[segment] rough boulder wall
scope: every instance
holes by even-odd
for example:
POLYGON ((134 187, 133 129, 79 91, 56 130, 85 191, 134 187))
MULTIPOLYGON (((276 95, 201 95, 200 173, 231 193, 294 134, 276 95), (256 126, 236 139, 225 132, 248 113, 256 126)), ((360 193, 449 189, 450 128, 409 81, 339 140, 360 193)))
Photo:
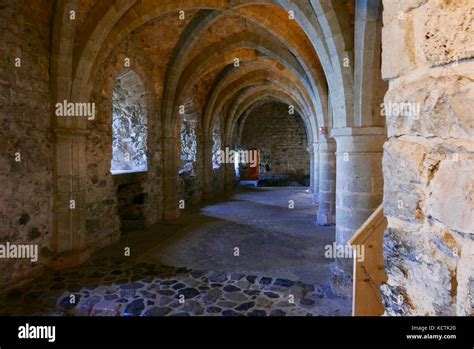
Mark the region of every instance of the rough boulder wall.
POLYGON ((473 315, 474 289, 474 119, 474 8, 471 0, 386 1, 384 6, 383 51, 383 77, 391 83, 385 98, 385 107, 391 106, 391 112, 387 113, 387 120, 389 140, 385 145, 383 162, 384 178, 384 207, 389 223, 385 238, 384 254, 388 281, 382 288, 387 315, 473 315))
POLYGON ((14 282, 34 273, 40 268, 50 254, 50 239, 52 228, 52 140, 49 92, 49 22, 51 18, 52 1, 15 1, 2 1, 0 8, 0 29, 2 36, 0 71, 0 181, 2 185, 0 197, 0 244, 33 244, 38 247, 39 259, 36 264, 26 259, 0 259, 0 288, 6 285, 13 286, 14 282))

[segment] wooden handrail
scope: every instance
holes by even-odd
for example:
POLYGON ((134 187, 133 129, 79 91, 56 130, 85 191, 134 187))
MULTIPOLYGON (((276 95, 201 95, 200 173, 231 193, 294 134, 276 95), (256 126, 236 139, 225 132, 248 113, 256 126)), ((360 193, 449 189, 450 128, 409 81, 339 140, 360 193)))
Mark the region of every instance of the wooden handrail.
POLYGON ((354 261, 353 308, 353 315, 358 316, 381 316, 384 312, 384 307, 380 292, 380 285, 388 280, 385 272, 383 256, 383 243, 384 233, 387 226, 387 222, 381 204, 352 237, 348 243, 353 246, 355 252, 360 251, 363 245, 363 255, 358 257, 356 252, 354 261))

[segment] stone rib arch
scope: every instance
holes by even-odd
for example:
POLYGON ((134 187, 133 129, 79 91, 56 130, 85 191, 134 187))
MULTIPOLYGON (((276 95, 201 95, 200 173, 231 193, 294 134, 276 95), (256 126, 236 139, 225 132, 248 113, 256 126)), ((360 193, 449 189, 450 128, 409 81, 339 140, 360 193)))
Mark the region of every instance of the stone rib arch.
MULTIPOLYGON (((252 104, 244 111, 240 115, 237 119, 238 121, 240 118, 240 122, 238 122, 237 141, 240 143, 242 136, 243 129, 246 121, 251 112, 261 106, 270 102, 280 102, 287 105, 295 105, 295 101, 290 98, 284 98, 287 96, 281 95, 279 97, 278 92, 274 94, 264 94, 252 100, 252 104)), ((295 110, 299 115, 303 115, 303 111, 296 105, 295 110)), ((308 138, 308 139, 313 136, 308 132, 309 130, 305 128, 308 138)), ((305 125, 307 127, 306 122, 305 125)))
POLYGON ((225 41, 212 46, 203 51, 183 73, 177 86, 177 90, 184 91, 189 87, 188 81, 194 81, 196 77, 204 74, 206 68, 217 66, 216 60, 227 62, 227 64, 231 63, 236 56, 231 52, 244 47, 257 50, 287 66, 291 70, 300 77, 301 81, 305 84, 309 91, 310 87, 305 75, 304 71, 285 49, 275 45, 274 47, 261 43, 259 37, 252 33, 242 32, 225 41), (229 58, 232 61, 228 62, 229 58))
MULTIPOLYGON (((309 98, 296 86, 294 86, 294 82, 283 75, 274 74, 269 74, 270 70, 260 70, 258 71, 250 72, 242 76, 227 86, 223 86, 220 94, 215 94, 215 98, 219 101, 217 104, 209 105, 209 109, 207 109, 205 117, 210 118, 207 120, 205 119, 207 131, 209 131, 213 124, 213 120, 215 116, 221 110, 223 105, 231 98, 237 95, 239 91, 247 87, 256 86, 255 81, 262 77, 264 78, 266 83, 271 82, 285 88, 290 92, 297 95, 303 101, 305 106, 309 108, 310 102, 309 98)), ((314 111, 314 108, 310 109, 314 111)))
MULTIPOLYGON (((313 102, 297 77, 289 71, 283 71, 278 67, 278 63, 265 57, 259 57, 257 60, 247 63, 238 70, 234 69, 224 69, 220 76, 216 80, 215 84, 211 87, 205 109, 205 117, 204 122, 206 130, 209 130, 212 124, 212 119, 215 114, 213 110, 218 100, 220 105, 227 95, 231 95, 235 89, 231 88, 244 79, 244 76, 251 78, 256 75, 263 74, 270 74, 276 77, 285 77, 296 93, 304 97, 308 105, 310 105, 309 101, 313 102)), ((322 108, 317 105, 311 107, 318 119, 318 125, 323 124, 322 115, 322 108)))
MULTIPOLYGON (((302 112, 301 116, 306 120, 307 124, 311 126, 311 121, 307 116, 309 111, 305 109, 304 104, 299 101, 287 91, 284 87, 272 86, 267 86, 263 86, 257 87, 246 90, 235 98, 228 107, 226 112, 228 115, 226 127, 226 142, 231 142, 235 130, 237 117, 240 117, 241 113, 253 103, 252 99, 259 95, 266 93, 271 94, 276 94, 280 92, 296 102, 295 104, 302 112)), ((309 132, 310 134, 314 134, 313 132, 309 132)))
MULTIPOLYGON (((176 8, 173 12, 173 7, 170 1, 163 2, 160 6, 153 6, 148 2, 144 1, 138 4, 138 8, 133 8, 128 12, 142 14, 139 16, 135 16, 135 20, 131 19, 125 19, 126 15, 122 18, 126 23, 118 34, 114 33, 109 33, 114 37, 123 39, 132 31, 136 29, 151 19, 167 13, 177 12, 176 8)), ((198 4, 194 1, 184 1, 179 8, 184 10, 191 9, 199 9, 199 4, 203 8, 212 9, 223 9, 228 8, 226 1, 212 1, 202 1, 198 4)), ((96 57, 97 53, 87 57, 81 58, 89 62, 84 63, 87 68, 84 72, 84 76, 88 76, 96 57)), ((294 6, 290 6, 287 2, 275 1, 260 1, 252 3, 268 4, 272 4, 280 6, 286 6, 286 9, 294 9, 294 6)), ((104 40, 94 41, 99 44, 103 44, 104 40)), ((119 22, 114 28, 115 29, 123 24, 119 22)), ((113 45, 105 44, 105 46, 113 47, 117 44, 113 45)), ((304 28, 306 33, 308 32, 308 28, 304 28)), ((321 56, 322 52, 318 52, 318 56, 321 56)), ((115 18, 121 16, 117 14, 115 18)))

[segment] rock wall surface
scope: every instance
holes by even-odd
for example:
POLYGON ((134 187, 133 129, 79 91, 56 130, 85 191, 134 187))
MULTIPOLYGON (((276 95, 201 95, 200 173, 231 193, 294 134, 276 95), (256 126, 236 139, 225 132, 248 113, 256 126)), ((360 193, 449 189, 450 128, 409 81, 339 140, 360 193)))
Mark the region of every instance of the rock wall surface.
POLYGON ((52 2, 24 1, 5 1, 0 6, 0 30, 2 34, 2 43, 0 49, 0 176, 2 187, 0 191, 0 244, 32 244, 37 246, 41 256, 36 264, 27 259, 0 259, 0 288, 34 273, 43 265, 50 253, 50 238, 53 227, 52 215, 53 171, 52 139, 49 94, 49 20, 52 9, 52 2))
POLYGON ((304 124, 301 118, 296 112, 290 116, 288 106, 281 103, 268 103, 256 108, 250 113, 246 120, 242 131, 241 146, 246 149, 255 148, 260 149, 261 178, 275 176, 280 176, 285 175, 297 177, 309 176, 310 170, 310 156, 307 149, 308 145, 307 137, 304 124))
POLYGON ((382 76, 389 81, 389 89, 385 97, 385 105, 406 105, 386 114, 389 139, 384 148, 383 168, 384 174, 384 208, 389 224, 385 239, 384 252, 388 282, 381 287, 387 315, 473 315, 474 238, 474 116, 474 8, 471 1, 424 0, 386 1, 384 5, 383 54, 382 76))

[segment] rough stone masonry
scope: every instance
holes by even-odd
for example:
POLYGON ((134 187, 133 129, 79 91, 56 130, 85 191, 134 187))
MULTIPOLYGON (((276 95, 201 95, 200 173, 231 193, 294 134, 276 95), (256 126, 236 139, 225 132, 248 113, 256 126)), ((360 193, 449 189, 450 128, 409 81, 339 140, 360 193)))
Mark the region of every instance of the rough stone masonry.
POLYGON ((474 9, 470 0, 450 1, 384 1, 384 13, 382 71, 384 79, 389 81, 389 89, 384 102, 414 102, 420 105, 420 115, 388 115, 387 123, 389 140, 384 145, 383 169, 385 182, 384 193, 384 208, 389 224, 385 239, 384 251, 388 281, 382 288, 387 315, 474 315, 473 305, 474 293, 474 116, 474 14, 474 9))

